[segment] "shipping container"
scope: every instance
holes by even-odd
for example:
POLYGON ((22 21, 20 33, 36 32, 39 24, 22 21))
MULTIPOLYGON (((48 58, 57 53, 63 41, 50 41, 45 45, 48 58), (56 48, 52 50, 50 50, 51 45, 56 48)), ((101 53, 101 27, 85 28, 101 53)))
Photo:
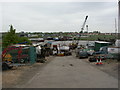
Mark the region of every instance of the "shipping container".
POLYGON ((99 41, 95 41, 95 46, 94 50, 97 51, 99 51, 101 47, 108 46, 112 44, 109 42, 99 41))

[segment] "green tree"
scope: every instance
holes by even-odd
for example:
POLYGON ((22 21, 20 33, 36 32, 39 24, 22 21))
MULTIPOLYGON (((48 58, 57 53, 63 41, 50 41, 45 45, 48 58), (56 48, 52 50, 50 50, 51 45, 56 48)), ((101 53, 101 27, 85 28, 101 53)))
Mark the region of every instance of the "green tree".
POLYGON ((93 33, 100 33, 100 31, 93 31, 93 33))
POLYGON ((27 37, 18 37, 17 43, 27 42, 27 44, 31 44, 31 43, 30 39, 29 41, 27 37))
POLYGON ((83 31, 80 31, 80 33, 83 33, 83 31))
POLYGON ((3 45, 2 43, 3 47, 6 47, 13 44, 21 43, 26 41, 27 42, 29 43, 27 44, 31 44, 30 39, 29 41, 27 37, 17 37, 19 36, 15 33, 16 29, 14 29, 12 25, 10 25, 10 29, 6 35, 4 36, 3 37, 3 45))
POLYGON ((10 29, 7 34, 3 37, 3 47, 7 47, 9 45, 17 43, 16 39, 18 39, 18 37, 15 32, 16 30, 12 27, 14 26, 10 25, 10 29))
POLYGON ((86 30, 84 33, 88 33, 86 30))

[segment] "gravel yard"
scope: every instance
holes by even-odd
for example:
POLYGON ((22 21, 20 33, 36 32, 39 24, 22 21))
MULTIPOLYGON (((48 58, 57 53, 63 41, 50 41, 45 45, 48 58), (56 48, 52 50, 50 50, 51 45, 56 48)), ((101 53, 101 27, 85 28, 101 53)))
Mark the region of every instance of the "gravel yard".
MULTIPOLYGON (((53 56, 47 57, 47 62, 43 64, 41 63, 35 63, 34 65, 28 66, 21 66, 16 68, 16 69, 14 68, 13 70, 3 71, 2 76, 2 82, 3 88, 14 88, 19 87, 27 83, 28 83, 28 81, 32 79, 37 74, 41 75, 40 72, 44 70, 43 69, 47 68, 50 64, 55 62, 56 60, 53 59, 62 59, 57 61, 59 62, 57 62, 53 65, 55 69, 55 65, 56 67, 55 71, 56 69, 57 71, 57 67, 59 71, 61 67, 65 67, 69 69, 71 67, 69 66, 77 68, 75 70, 79 69, 78 67, 82 66, 78 64, 80 63, 80 62, 84 64, 82 67, 84 67, 85 64, 86 66, 86 68, 91 66, 109 75, 110 76, 114 77, 114 78, 118 79, 118 62, 115 60, 107 60, 103 61, 103 65, 102 65, 97 66, 94 61, 94 63, 91 63, 87 60, 89 59, 80 59, 76 58, 74 54, 71 56, 61 56, 63 57, 57 56, 58 57, 53 56), (60 66, 59 69, 56 65, 60 66)), ((68 72, 72 74, 72 70, 71 72, 68 72)), ((82 73, 84 73, 83 71, 85 70, 83 70, 82 73)), ((37 88, 39 86, 38 84, 37 88)), ((55 73, 54 71, 53 73, 55 73)), ((88 76, 87 78, 89 78, 88 76)), ((74 85, 73 87, 75 87, 74 85)), ((76 87, 78 87, 77 85, 76 87)))
POLYGON ((3 71, 2 74, 2 87, 5 88, 14 88, 18 85, 23 84, 25 83, 35 75, 38 71, 37 69, 43 67, 44 66, 51 61, 54 57, 51 56, 46 58, 47 60, 47 62, 43 64, 44 63, 36 63, 30 66, 31 65, 23 66, 15 67, 11 70, 3 71))

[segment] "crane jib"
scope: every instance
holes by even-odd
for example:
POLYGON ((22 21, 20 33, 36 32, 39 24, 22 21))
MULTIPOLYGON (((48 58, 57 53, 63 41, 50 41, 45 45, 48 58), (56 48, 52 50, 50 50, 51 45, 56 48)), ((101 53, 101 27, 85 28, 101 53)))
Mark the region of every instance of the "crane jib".
POLYGON ((86 16, 85 20, 87 20, 88 16, 86 16))

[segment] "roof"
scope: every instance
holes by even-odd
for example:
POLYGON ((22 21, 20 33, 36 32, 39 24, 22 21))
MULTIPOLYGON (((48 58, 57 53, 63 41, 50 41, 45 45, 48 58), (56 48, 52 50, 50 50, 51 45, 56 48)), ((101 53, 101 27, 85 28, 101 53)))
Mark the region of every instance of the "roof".
POLYGON ((20 46, 26 47, 24 46, 29 46, 31 45, 19 44, 16 44, 14 45, 11 46, 21 47, 20 46))
POLYGON ((42 38, 31 38, 28 40, 45 40, 42 38))
POLYGON ((109 43, 111 42, 99 41, 94 41, 97 43, 109 43))

